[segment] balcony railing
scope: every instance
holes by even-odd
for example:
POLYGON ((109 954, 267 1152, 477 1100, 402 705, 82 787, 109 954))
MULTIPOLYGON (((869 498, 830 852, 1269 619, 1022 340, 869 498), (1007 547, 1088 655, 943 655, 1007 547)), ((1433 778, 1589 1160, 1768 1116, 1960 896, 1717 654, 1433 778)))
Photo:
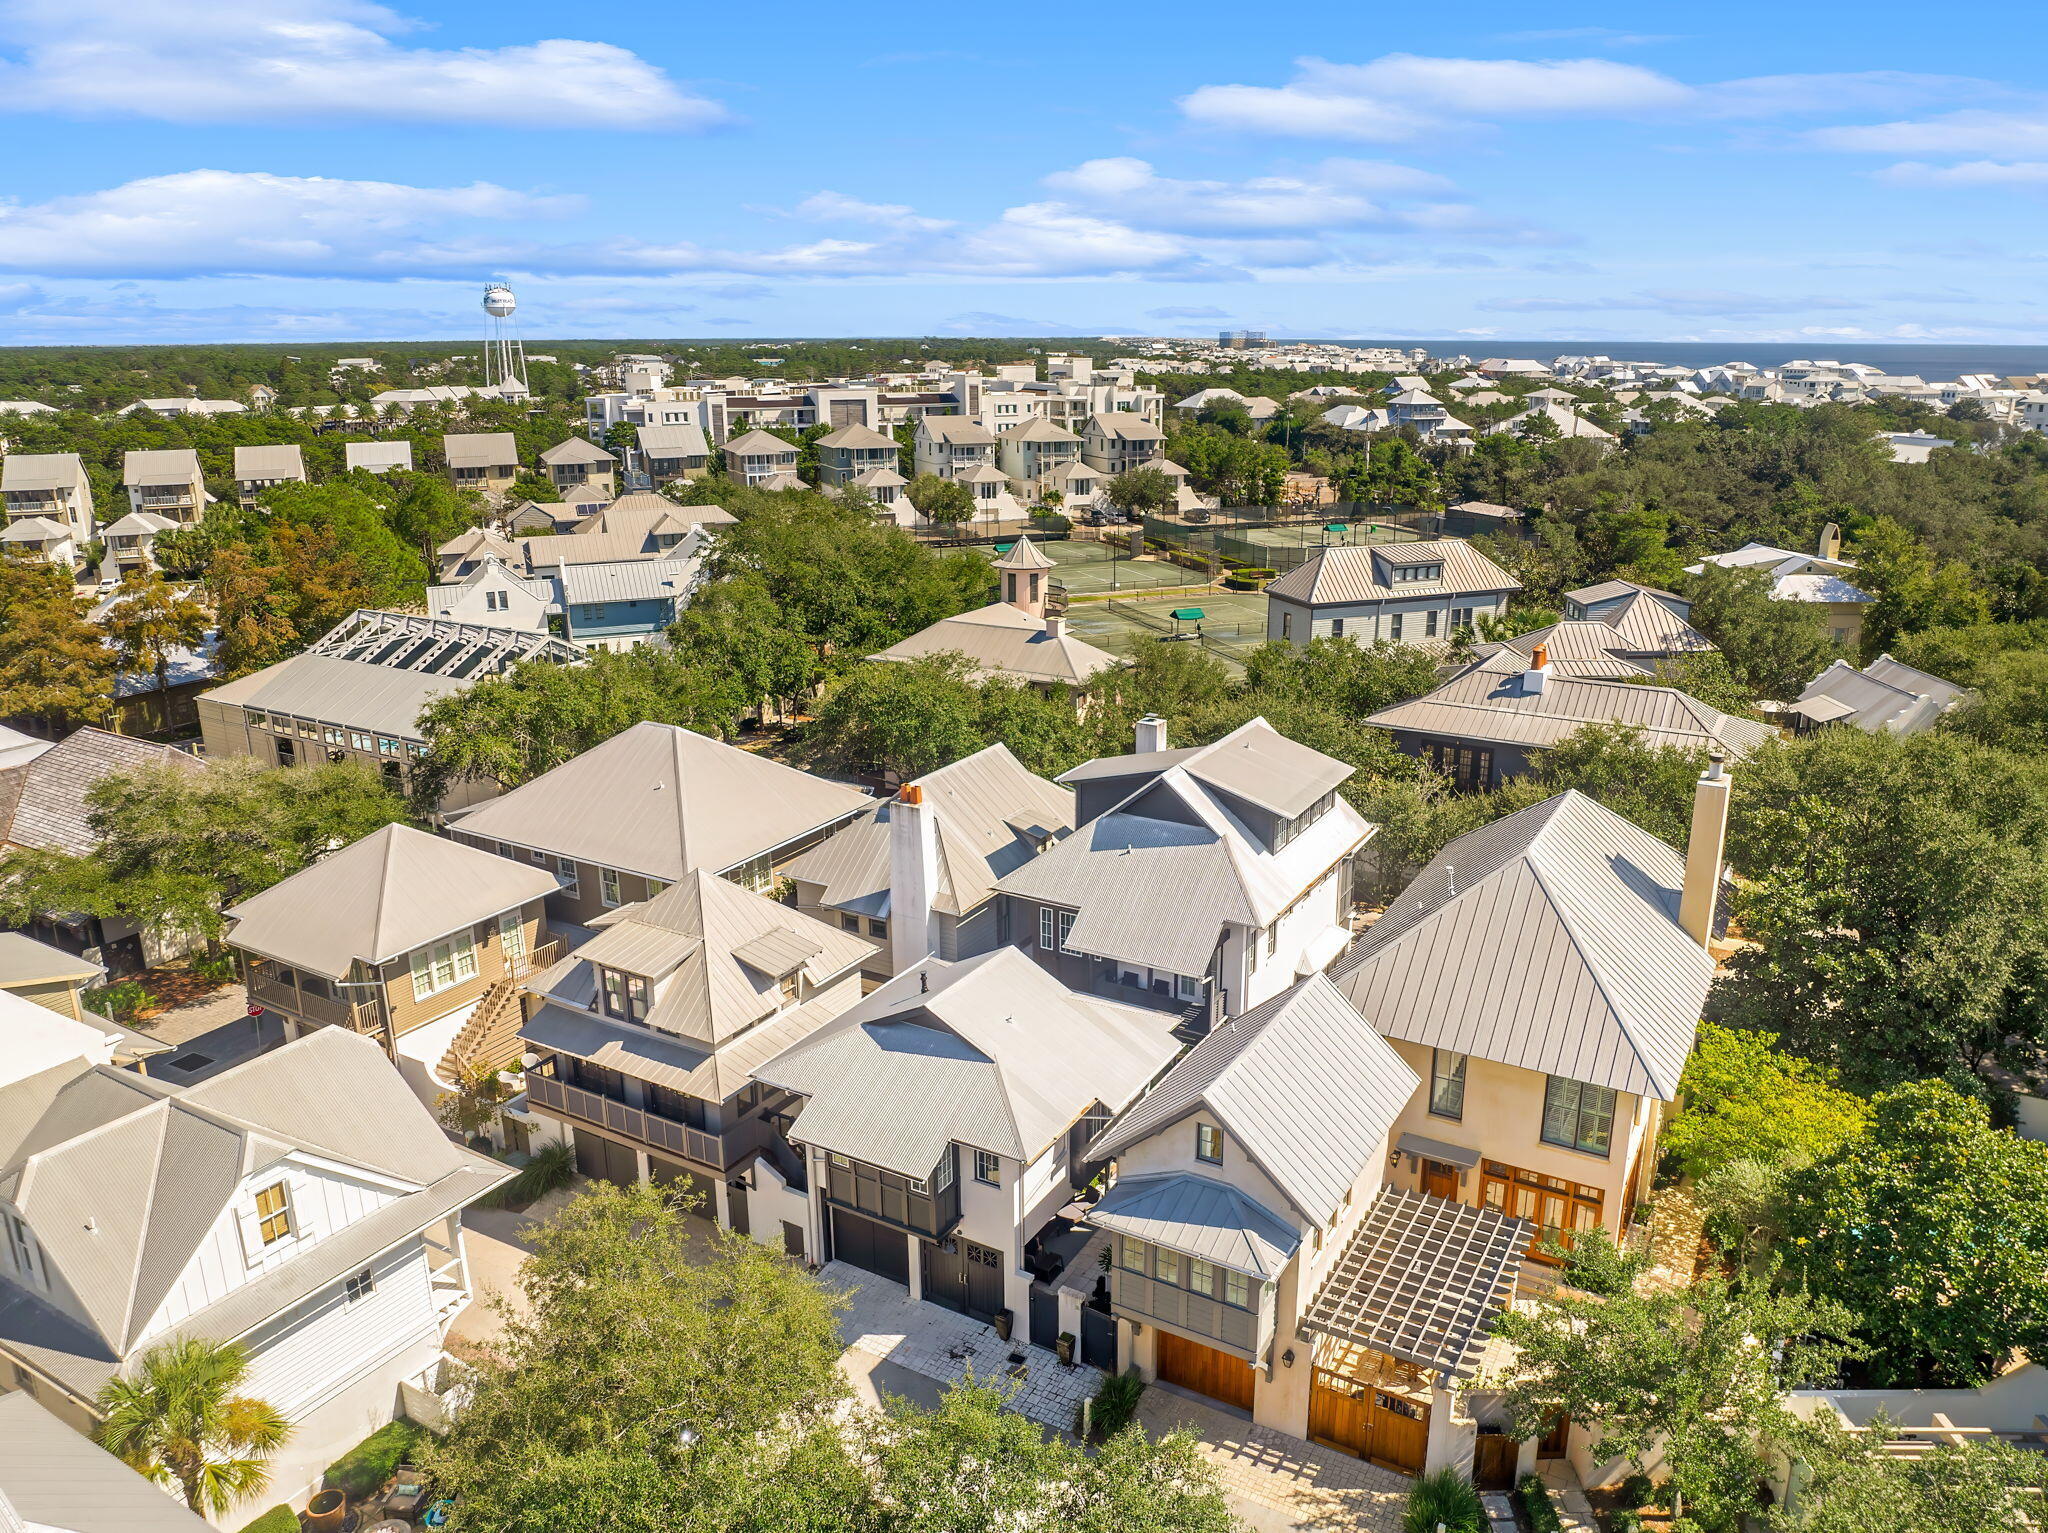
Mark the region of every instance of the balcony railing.
POLYGON ((1117 1314, 1166 1324, 1184 1332, 1207 1337, 1246 1356, 1255 1356, 1261 1348, 1259 1312, 1241 1308, 1117 1267, 1112 1274, 1112 1306, 1117 1314))
POLYGON ((570 1118, 605 1128, 721 1172, 745 1153, 747 1148, 731 1145, 719 1135, 698 1129, 647 1109, 634 1106, 532 1070, 525 1075, 529 1101, 570 1118), (734 1151, 728 1159, 728 1147, 734 1151))
POLYGON ((350 1002, 309 992, 301 986, 257 969, 249 976, 248 995, 253 1004, 284 1012, 303 1021, 319 1025, 340 1026, 357 1032, 374 1033, 381 1031, 380 1011, 374 1001, 350 1002))

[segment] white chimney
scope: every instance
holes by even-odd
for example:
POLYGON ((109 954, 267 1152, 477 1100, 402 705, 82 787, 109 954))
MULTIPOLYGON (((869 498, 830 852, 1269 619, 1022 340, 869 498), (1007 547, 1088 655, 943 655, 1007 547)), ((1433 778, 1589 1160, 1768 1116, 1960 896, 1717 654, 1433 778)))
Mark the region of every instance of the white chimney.
POLYGON ((1696 784, 1692 819, 1684 869, 1678 924, 1704 948, 1710 943, 1723 866, 1731 787, 1721 751, 1711 753, 1709 765, 1696 784))
POLYGON ((1045 619, 1045 631, 1048 638, 1057 639, 1062 636, 1064 619, 1060 616, 1054 615, 1048 615, 1045 619))
POLYGON ((1541 694, 1545 691, 1550 670, 1550 663, 1546 644, 1540 642, 1534 646, 1530 664, 1522 675, 1522 690, 1525 695, 1541 694))
POLYGON ((1842 540, 1839 525, 1830 521, 1822 528, 1817 545, 1817 553, 1820 558, 1831 561, 1839 560, 1842 540))
POLYGON ((1149 714, 1137 720, 1135 731, 1135 750, 1139 755, 1167 750, 1167 720, 1155 714, 1149 714))
POLYGON ((934 951, 933 904, 937 879, 936 827, 921 786, 906 782, 890 806, 890 909, 889 924, 892 973, 902 973, 920 963, 934 951))

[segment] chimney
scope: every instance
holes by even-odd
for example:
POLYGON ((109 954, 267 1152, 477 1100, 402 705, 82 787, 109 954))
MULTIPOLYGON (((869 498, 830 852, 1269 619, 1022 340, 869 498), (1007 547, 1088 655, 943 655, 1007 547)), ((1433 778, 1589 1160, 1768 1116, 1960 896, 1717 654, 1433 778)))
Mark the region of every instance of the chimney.
POLYGON ((1525 695, 1534 695, 1544 693, 1546 687, 1550 668, 1547 644, 1539 642, 1534 646, 1530 664, 1522 675, 1522 690, 1525 695))
POLYGON ((1159 715, 1149 714, 1137 720, 1135 731, 1135 750, 1138 755, 1167 750, 1167 721, 1159 715))
POLYGON ((1822 529, 1817 543, 1817 553, 1820 558, 1832 561, 1839 559, 1841 548, 1841 534, 1838 524, 1829 521, 1822 529))
POLYGON ((1711 940, 1724 857, 1731 786, 1721 751, 1711 753, 1709 765, 1696 784, 1692 818, 1684 869, 1678 924, 1704 948, 1711 940))
POLYGON ((1049 639, 1058 639, 1062 636, 1064 620, 1062 616, 1048 615, 1045 619, 1045 633, 1049 639))
POLYGON ((890 806, 890 912, 889 923, 892 973, 901 973, 918 964, 933 952, 933 902, 937 879, 937 857, 935 824, 920 784, 905 783, 890 806))

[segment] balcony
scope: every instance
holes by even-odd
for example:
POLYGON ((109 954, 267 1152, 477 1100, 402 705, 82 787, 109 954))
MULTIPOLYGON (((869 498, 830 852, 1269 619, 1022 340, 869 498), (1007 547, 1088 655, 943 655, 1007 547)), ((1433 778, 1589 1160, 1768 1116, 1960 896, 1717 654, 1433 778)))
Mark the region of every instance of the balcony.
POLYGON ((1189 1335, 1204 1337, 1249 1358, 1256 1358, 1262 1349, 1261 1316, 1256 1310, 1233 1307, 1216 1299, 1118 1267, 1112 1270, 1112 1307, 1119 1316, 1164 1324, 1189 1335))
POLYGON ((533 1104, 568 1119, 600 1127, 721 1173, 758 1147, 745 1122, 729 1137, 695 1128, 667 1116, 554 1078, 541 1067, 526 1073, 527 1096, 533 1104))
POLYGON ((960 1193, 954 1147, 948 1146, 946 1156, 931 1177, 918 1181, 845 1156, 828 1154, 824 1191, 827 1202, 933 1239, 943 1238, 960 1221, 960 1193))
POLYGON ((374 1035, 382 1033, 382 1010, 375 1001, 350 1002, 308 988, 293 971, 251 964, 247 989, 251 1003, 314 1025, 343 1027, 352 1031, 374 1035))

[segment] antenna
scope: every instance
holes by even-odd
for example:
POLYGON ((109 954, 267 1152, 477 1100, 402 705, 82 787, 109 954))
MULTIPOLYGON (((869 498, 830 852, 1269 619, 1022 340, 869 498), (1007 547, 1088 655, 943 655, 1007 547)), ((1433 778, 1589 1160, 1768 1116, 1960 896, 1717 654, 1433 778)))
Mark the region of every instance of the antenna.
POLYGON ((526 360, 514 317, 517 305, 515 294, 502 280, 493 280, 485 286, 482 305, 490 320, 484 356, 485 386, 502 394, 528 394, 526 360))

